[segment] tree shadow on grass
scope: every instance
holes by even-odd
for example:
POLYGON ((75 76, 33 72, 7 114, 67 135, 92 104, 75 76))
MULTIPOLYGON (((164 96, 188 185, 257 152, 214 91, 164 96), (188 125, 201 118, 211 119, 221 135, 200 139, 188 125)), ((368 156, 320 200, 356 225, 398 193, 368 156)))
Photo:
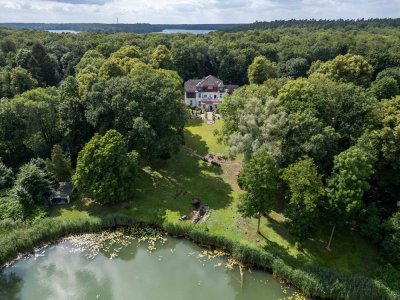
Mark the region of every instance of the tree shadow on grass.
MULTIPOLYGON (((204 204, 209 205, 210 209, 219 209, 227 207, 233 201, 232 192, 232 187, 222 179, 223 168, 205 162, 184 150, 183 150, 166 160, 159 160, 152 162, 151 166, 146 167, 140 170, 135 181, 131 184, 135 187, 130 201, 114 205, 100 205, 96 203, 80 199, 76 201, 72 201, 71 204, 61 207, 52 208, 50 213, 53 217, 64 213, 81 212, 86 212, 91 215, 99 216, 113 212, 127 214, 133 216, 135 220, 143 221, 156 222, 160 215, 164 215, 167 210, 179 213, 181 215, 190 215, 192 208, 191 203, 194 198, 198 199, 204 204)), ((208 147, 201 137, 196 135, 190 137, 200 148, 207 152, 208 147)))
POLYGON ((193 127, 197 126, 199 127, 203 126, 205 121, 201 119, 188 119, 187 124, 187 126, 193 127))
POLYGON ((194 134, 187 129, 186 128, 184 133, 185 137, 185 146, 189 147, 190 148, 200 155, 204 155, 208 153, 209 153, 209 148, 207 144, 202 138, 199 134, 194 134))
POLYGON ((231 186, 224 181, 220 176, 223 171, 220 167, 211 165, 196 158, 187 153, 182 151, 167 161, 158 161, 150 168, 145 169, 140 175, 140 185, 134 196, 138 211, 143 208, 154 212, 162 210, 168 210, 177 212, 181 215, 189 215, 192 209, 191 204, 192 199, 198 199, 204 204, 209 205, 210 209, 220 209, 229 206, 233 199, 231 186))
POLYGON ((296 267, 304 265, 307 261, 306 257, 304 255, 300 254, 296 256, 294 256, 290 255, 289 249, 288 247, 284 247, 275 242, 272 241, 265 237, 265 244, 263 247, 264 250, 282 259, 283 260, 289 265, 293 267, 296 267))

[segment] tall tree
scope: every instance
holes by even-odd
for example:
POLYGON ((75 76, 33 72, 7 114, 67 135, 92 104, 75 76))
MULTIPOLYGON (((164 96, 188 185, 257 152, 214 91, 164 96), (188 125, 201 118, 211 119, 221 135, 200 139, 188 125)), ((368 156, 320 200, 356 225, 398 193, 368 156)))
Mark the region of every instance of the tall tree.
POLYGON ((13 188, 13 193, 20 203, 24 206, 29 210, 35 204, 45 204, 48 198, 52 191, 52 182, 49 180, 45 171, 32 162, 31 162, 24 165, 20 168, 16 178, 15 184, 13 188))
POLYGON ((0 163, 0 190, 2 190, 6 188, 10 188, 13 184, 14 178, 14 174, 11 168, 7 167, 6 165, 1 162, 0 163))
POLYGON ((61 145, 55 145, 52 150, 51 154, 51 158, 46 160, 46 168, 48 172, 53 174, 55 179, 60 182, 64 182, 70 180, 72 174, 71 161, 70 156, 62 151, 61 145))
POLYGON ((387 77, 382 77, 378 80, 372 83, 371 89, 376 98, 380 100, 385 99, 389 99, 397 95, 399 95, 400 92, 398 84, 396 80, 392 77, 386 76, 387 77))
POLYGON ((94 200, 102 204, 116 203, 128 200, 131 196, 134 186, 134 181, 137 174, 138 160, 138 156, 136 152, 128 153, 126 145, 122 135, 115 130, 110 130, 103 136, 96 134, 87 144, 79 154, 78 158, 76 171, 73 177, 73 182, 81 194, 94 200))
POLYGON ((270 61, 266 58, 263 56, 257 56, 249 67, 248 70, 248 79, 251 84, 261 84, 265 82, 268 78, 275 78, 277 74, 277 69, 276 64, 270 61))
POLYGON ((263 146, 269 150, 271 155, 277 157, 281 155, 282 146, 283 140, 287 132, 287 116, 280 105, 279 101, 269 96, 264 105, 261 100, 254 98, 248 100, 244 100, 244 104, 243 109, 238 116, 236 128, 233 132, 227 139, 227 143, 229 147, 229 154, 233 157, 240 153, 244 153, 246 159, 249 159, 253 153, 263 146))
POLYGON ((26 146, 24 142, 26 137, 26 124, 18 112, 13 102, 6 100, 2 100, 0 103, 0 156, 2 161, 7 165, 14 167, 18 166, 22 163, 30 159, 32 153, 26 146))
POLYGON ((154 51, 151 55, 150 62, 153 66, 157 68, 168 69, 174 69, 174 60, 171 51, 164 45, 159 45, 154 51))
POLYGON ((363 149, 353 146, 335 157, 333 172, 331 176, 328 180, 328 197, 330 204, 330 209, 333 216, 333 226, 330 239, 327 248, 329 251, 336 224, 339 222, 343 223, 350 219, 362 207, 362 200, 365 192, 369 191, 369 180, 374 171, 373 164, 375 157, 370 153, 366 153, 363 149))
POLYGON ((13 92, 14 95, 20 94, 31 89, 32 89, 37 86, 37 80, 33 79, 31 75, 27 70, 20 67, 19 67, 12 69, 10 73, 11 82, 11 88, 13 92))
POLYGON ((290 229, 292 234, 301 241, 311 236, 311 234, 315 231, 319 216, 319 212, 318 208, 325 193, 322 177, 318 172, 316 167, 312 159, 306 157, 291 165, 284 169, 281 176, 288 186, 290 191, 289 200, 289 205, 287 210, 287 214, 290 220, 290 229))
POLYGON ((260 233, 260 222, 262 214, 267 214, 272 210, 276 201, 276 195, 279 188, 279 174, 276 161, 268 152, 266 149, 263 148, 258 150, 248 162, 244 166, 238 177, 238 185, 247 192, 241 196, 239 210, 244 217, 257 217, 258 221, 257 226, 257 233, 260 233))
POLYGON ((38 42, 34 42, 32 49, 32 53, 30 65, 30 71, 35 78, 41 86, 49 86, 55 84, 55 68, 49 55, 48 55, 46 50, 42 44, 38 42))
MULTIPOLYGON (((100 81, 93 86, 88 98, 88 108, 86 112, 87 121, 101 133, 113 128, 124 134, 130 133, 131 138, 137 135, 132 132, 133 127, 139 125, 134 123, 136 118, 143 118, 149 130, 156 134, 152 144, 148 146, 146 151, 142 148, 135 148, 139 153, 149 155, 153 157, 167 157, 178 150, 183 141, 183 129, 185 122, 185 115, 184 108, 181 98, 182 81, 176 72, 168 70, 142 69, 133 69, 129 76, 122 76, 100 81)), ((133 143, 130 139, 130 145, 140 144, 133 143)))
POLYGON ((326 74, 327 76, 336 81, 346 82, 349 83, 349 82, 366 87, 369 86, 371 77, 372 76, 373 68, 365 59, 365 58, 359 55, 345 54, 347 55, 339 55, 334 59, 321 64, 316 71, 318 73, 326 74))
POLYGON ((48 155, 54 145, 60 141, 62 135, 60 129, 60 123, 58 111, 60 102, 59 92, 53 87, 50 88, 39 88, 28 91, 14 98, 13 103, 15 104, 18 113, 24 121, 26 125, 26 138, 23 142, 37 155, 48 155))
MULTIPOLYGON (((69 75, 60 87, 60 92, 61 100, 59 105, 58 105, 60 121, 60 129, 63 135, 63 146, 68 150, 71 155, 74 162, 79 152, 94 134, 94 129, 86 120, 85 114, 87 103, 86 101, 80 99, 79 90, 79 85, 77 81, 74 77, 70 76, 69 75)), ((80 74, 86 77, 87 74, 80 74)))

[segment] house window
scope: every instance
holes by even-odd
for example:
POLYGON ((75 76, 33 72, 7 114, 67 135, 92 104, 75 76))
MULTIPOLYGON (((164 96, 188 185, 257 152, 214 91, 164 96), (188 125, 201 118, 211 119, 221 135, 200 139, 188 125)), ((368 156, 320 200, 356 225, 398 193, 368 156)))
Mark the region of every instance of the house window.
POLYGON ((190 100, 190 106, 193 106, 193 102, 194 101, 190 100))
POLYGON ((205 94, 204 93, 203 98, 206 98, 208 96, 205 94))
POLYGON ((214 99, 218 98, 217 97, 216 93, 215 95, 214 93, 214 99))
POLYGON ((220 94, 220 98, 224 97, 223 96, 223 94, 220 94))

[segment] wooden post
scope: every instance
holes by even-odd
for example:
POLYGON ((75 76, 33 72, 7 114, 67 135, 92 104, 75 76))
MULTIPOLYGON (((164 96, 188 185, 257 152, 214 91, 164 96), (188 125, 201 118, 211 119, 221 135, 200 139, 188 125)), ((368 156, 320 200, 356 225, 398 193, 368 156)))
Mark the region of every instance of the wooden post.
POLYGON ((334 233, 336 225, 337 224, 335 224, 332 229, 330 237, 328 244, 326 248, 328 251, 331 251, 330 247, 331 245, 332 240, 334 233))
POLYGON ((257 229, 257 233, 260 233, 260 227, 261 213, 258 213, 258 220, 257 229))
POLYGON ((241 288, 243 288, 243 279, 244 275, 243 272, 242 267, 243 266, 239 265, 240 274, 241 278, 241 288))

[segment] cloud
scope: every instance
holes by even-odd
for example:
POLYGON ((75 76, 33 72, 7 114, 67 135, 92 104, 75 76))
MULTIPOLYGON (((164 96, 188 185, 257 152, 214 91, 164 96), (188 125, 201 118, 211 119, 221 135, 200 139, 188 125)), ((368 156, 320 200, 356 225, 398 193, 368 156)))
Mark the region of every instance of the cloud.
POLYGON ((0 0, 0 22, 53 22, 57 23, 70 22, 90 22, 113 23, 119 16, 120 22, 129 23, 145 22, 150 23, 167 23, 171 24, 182 23, 248 23, 256 20, 297 19, 313 18, 318 19, 330 19, 345 18, 343 19, 386 17, 397 17, 400 9, 400 0, 383 0, 379 1, 367 0, 204 0, 200 1, 186 0, 58 0, 0 0))
POLYGON ((108 2, 110 2, 110 0, 42 0, 40 1, 55 2, 73 4, 85 4, 98 5, 102 5, 108 2))

